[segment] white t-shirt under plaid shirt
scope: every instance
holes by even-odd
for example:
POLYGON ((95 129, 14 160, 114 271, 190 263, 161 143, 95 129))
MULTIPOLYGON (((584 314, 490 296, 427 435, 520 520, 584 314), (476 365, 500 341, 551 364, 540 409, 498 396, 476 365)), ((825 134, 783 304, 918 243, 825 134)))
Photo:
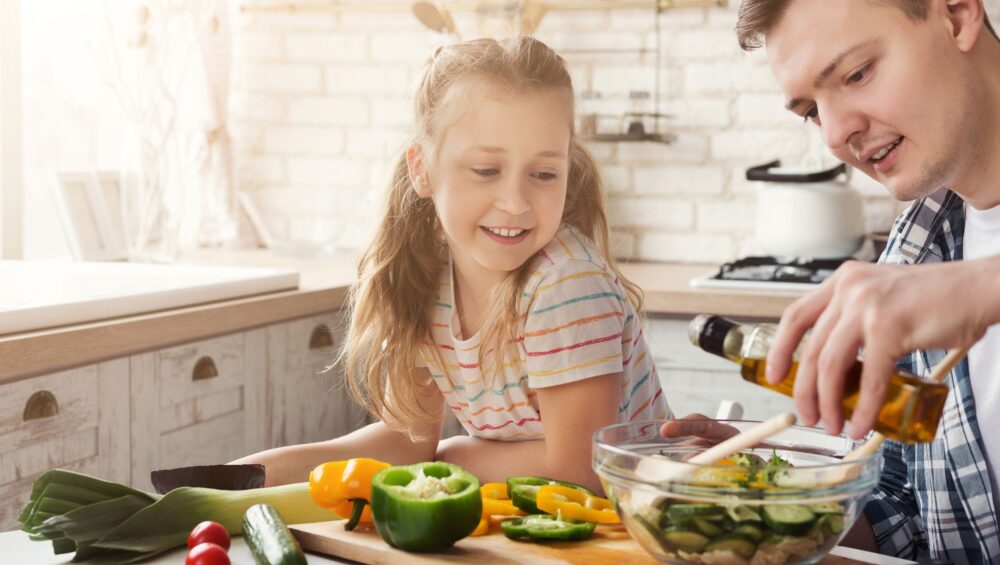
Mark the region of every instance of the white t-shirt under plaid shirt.
POLYGON ((609 374, 622 373, 618 403, 620 421, 670 418, 670 413, 636 313, 620 282, 600 256, 593 243, 572 226, 563 226, 553 240, 531 260, 532 274, 523 292, 517 338, 503 354, 504 365, 498 376, 485 378, 479 367, 479 334, 463 340, 454 299, 451 259, 441 274, 440 293, 432 311, 432 346, 438 349, 447 369, 440 367, 437 359, 424 347, 418 365, 427 366, 452 411, 471 436, 491 439, 514 440, 540 439, 543 435, 543 417, 539 410, 535 390, 609 374))

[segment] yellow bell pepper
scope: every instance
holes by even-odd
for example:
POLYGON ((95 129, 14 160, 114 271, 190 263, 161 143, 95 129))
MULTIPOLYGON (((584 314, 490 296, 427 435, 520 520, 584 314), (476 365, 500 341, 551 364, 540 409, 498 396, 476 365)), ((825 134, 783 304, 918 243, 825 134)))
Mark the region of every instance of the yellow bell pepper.
POLYGON ((371 495, 371 479, 374 474, 391 465, 377 460, 362 458, 357 458, 348 460, 323 463, 315 468, 310 474, 309 481, 311 497, 316 504, 324 508, 328 508, 342 518, 349 518, 344 528, 351 532, 359 522, 372 523, 372 517, 367 505, 371 495))
POLYGON ((607 524, 613 524, 620 523, 620 518, 614 510, 610 500, 590 495, 579 490, 561 485, 545 485, 540 488, 537 495, 537 505, 539 509, 547 513, 568 519, 607 524))
POLYGON ((486 483, 480 487, 482 499, 482 517, 476 529, 472 532, 471 536, 480 536, 489 533, 491 518, 495 516, 524 516, 525 512, 516 507, 507 496, 506 484, 500 483, 486 483))

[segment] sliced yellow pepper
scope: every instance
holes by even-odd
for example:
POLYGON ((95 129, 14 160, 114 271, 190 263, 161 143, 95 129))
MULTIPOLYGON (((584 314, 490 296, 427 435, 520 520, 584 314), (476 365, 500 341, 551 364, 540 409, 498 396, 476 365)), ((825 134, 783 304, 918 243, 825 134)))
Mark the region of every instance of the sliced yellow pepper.
POLYGON ((489 533, 491 518, 495 516, 524 516, 525 512, 515 506, 507 496, 507 489, 505 484, 499 483, 486 483, 480 487, 482 499, 482 517, 477 528, 469 535, 480 536, 489 533))
POLYGON ((543 485, 538 492, 536 502, 539 509, 550 514, 559 516, 564 519, 569 519, 608 524, 620 523, 620 518, 614 510, 611 501, 607 499, 589 495, 579 490, 556 484, 558 485, 543 485))

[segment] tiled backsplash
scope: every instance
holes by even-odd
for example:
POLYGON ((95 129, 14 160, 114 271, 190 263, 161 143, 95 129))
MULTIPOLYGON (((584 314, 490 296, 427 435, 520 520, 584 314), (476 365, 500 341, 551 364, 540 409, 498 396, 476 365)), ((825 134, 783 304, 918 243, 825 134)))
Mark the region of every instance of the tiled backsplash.
MULTIPOLYGON (((373 224, 392 159, 409 137, 411 91, 433 49, 451 39, 424 28, 410 13, 243 13, 235 24, 233 127, 238 151, 240 187, 251 192, 273 231, 307 239, 313 230, 344 226, 339 241, 348 247, 362 244, 373 224)), ((678 8, 660 15, 660 111, 675 116, 660 127, 678 136, 672 144, 643 142, 593 143, 589 146, 600 162, 609 191, 611 220, 620 256, 659 261, 723 261, 753 252, 754 193, 743 177, 745 168, 774 158, 797 163, 811 154, 826 154, 814 128, 783 109, 783 100, 761 52, 745 53, 738 48, 734 32, 739 0, 730 0, 727 8, 678 8)), ((569 62, 578 93, 597 93, 578 99, 579 113, 620 114, 633 107, 629 91, 655 92, 655 24, 651 10, 555 11, 546 15, 535 35, 563 54, 569 62)), ((876 183, 854 176, 865 198, 865 215, 869 230, 887 229, 899 208, 876 183)), ((455 19, 458 30, 470 38, 499 25, 488 17, 457 13, 455 19)), ((1000 20, 1000 0, 986 0, 994 22, 1000 20)))

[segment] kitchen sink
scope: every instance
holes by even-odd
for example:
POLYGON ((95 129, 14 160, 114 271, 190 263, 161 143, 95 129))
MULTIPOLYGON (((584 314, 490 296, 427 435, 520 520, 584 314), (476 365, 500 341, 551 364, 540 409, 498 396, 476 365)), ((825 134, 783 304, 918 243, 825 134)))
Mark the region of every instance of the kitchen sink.
POLYGON ((219 267, 195 265, 170 265, 123 263, 74 262, 62 260, 40 260, 36 261, 0 261, 0 335, 31 330, 143 313, 265 293, 299 288, 299 272, 293 269, 219 267))

